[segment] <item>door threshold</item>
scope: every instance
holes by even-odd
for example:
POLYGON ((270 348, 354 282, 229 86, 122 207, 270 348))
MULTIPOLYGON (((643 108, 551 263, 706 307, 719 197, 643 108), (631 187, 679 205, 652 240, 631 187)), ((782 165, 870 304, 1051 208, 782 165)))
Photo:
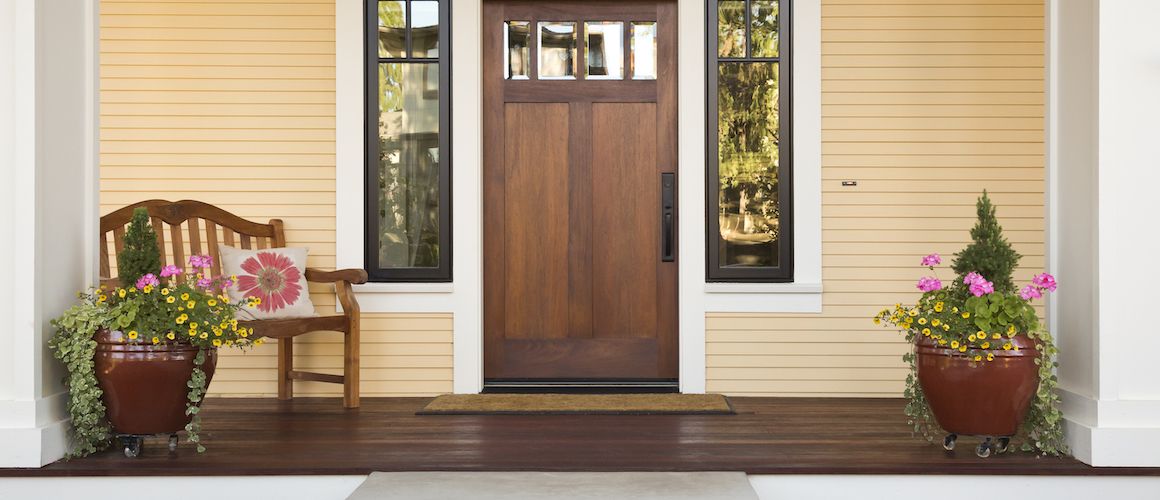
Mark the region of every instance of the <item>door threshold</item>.
POLYGON ((485 380, 482 393, 534 393, 611 394, 658 393, 678 393, 680 388, 677 380, 620 381, 598 380, 485 380))

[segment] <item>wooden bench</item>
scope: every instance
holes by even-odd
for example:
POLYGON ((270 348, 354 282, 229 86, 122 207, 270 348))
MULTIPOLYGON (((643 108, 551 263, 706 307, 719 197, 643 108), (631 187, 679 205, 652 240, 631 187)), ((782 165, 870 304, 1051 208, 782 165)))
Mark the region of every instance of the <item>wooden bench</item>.
MULTIPOLYGON (((244 324, 255 329, 255 335, 278 339, 277 374, 279 400, 292 399, 294 380, 318 381, 343 384, 343 406, 356 409, 359 405, 359 374, 360 310, 351 286, 367 282, 367 273, 360 268, 329 271, 307 268, 304 276, 309 282, 333 284, 344 313, 339 315, 277 320, 248 321, 244 324), (344 353, 343 376, 293 370, 293 337, 314 331, 336 331, 344 333, 344 353)), ((186 267, 186 249, 193 255, 209 254, 212 258, 212 271, 214 275, 222 274, 218 243, 248 249, 278 248, 287 246, 281 219, 272 219, 266 225, 249 221, 209 204, 191 200, 172 202, 164 200, 148 200, 119 209, 100 218, 100 268, 103 285, 119 286, 117 278, 111 277, 109 239, 117 255, 122 250, 125 231, 135 208, 144 207, 148 210, 161 252, 162 266, 167 263, 167 255, 172 256, 174 265, 186 267)))

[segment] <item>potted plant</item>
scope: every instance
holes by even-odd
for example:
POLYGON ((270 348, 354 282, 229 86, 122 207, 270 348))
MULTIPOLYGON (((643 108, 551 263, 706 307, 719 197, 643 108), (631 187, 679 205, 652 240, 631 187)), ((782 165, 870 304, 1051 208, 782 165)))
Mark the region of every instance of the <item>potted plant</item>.
MULTIPOLYGON (((232 277, 210 276, 210 256, 191 256, 189 273, 174 265, 161 267, 156 240, 144 209, 137 210, 125 236, 125 243, 117 261, 122 287, 93 289, 79 294, 80 301, 52 323, 57 331, 49 344, 55 356, 65 364, 68 372, 66 383, 70 393, 68 405, 73 427, 71 456, 84 456, 105 448, 115 436, 121 437, 127 457, 139 454, 144 435, 170 434, 170 450, 177 448, 177 431, 185 429, 189 442, 196 444, 198 452, 206 450, 200 442, 200 404, 216 365, 216 352, 219 347, 246 347, 263 343, 252 337, 253 330, 238 323, 234 316, 239 306, 231 303, 226 290, 237 281, 232 277)), ((252 296, 246 300, 256 306, 258 299, 252 296)))
MULTIPOLYGON (((873 322, 898 327, 915 348, 903 357, 910 368, 904 395, 907 399, 906 414, 916 433, 931 441, 940 428, 947 432, 943 440, 944 449, 953 450, 958 435, 975 435, 983 439, 974 451, 981 457, 1008 451, 1012 439, 1020 440, 1022 450, 1054 455, 1066 453, 1054 371, 1057 349, 1050 334, 1042 326, 1031 302, 1056 289, 1055 278, 1046 272, 1035 276, 1032 282, 1017 290, 1011 276, 1020 258, 1003 235, 990 200, 985 191, 977 203, 978 221, 971 231, 973 242, 957 255, 952 266, 957 278, 945 285, 937 276, 922 277, 916 286, 923 294, 915 305, 897 304, 878 313, 873 322)), ((921 264, 933 271, 943 261, 937 253, 923 257, 921 264)))

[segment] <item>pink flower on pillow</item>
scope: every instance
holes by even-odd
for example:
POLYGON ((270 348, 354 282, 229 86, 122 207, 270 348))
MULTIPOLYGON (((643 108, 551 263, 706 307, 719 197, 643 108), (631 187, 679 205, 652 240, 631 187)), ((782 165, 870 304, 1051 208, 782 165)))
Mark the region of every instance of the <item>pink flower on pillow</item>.
POLYGON ((257 297, 261 300, 257 308, 264 312, 272 312, 290 306, 297 301, 302 291, 299 282, 301 273, 289 257, 275 252, 260 252, 241 263, 241 268, 246 274, 239 275, 237 282, 239 290, 245 297, 257 297))

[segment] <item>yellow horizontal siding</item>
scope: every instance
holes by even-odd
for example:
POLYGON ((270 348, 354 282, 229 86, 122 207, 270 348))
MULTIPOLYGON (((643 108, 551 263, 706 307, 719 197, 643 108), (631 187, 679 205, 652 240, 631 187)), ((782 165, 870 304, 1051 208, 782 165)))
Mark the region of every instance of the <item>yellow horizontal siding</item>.
MULTIPOLYGON (((976 195, 986 188, 996 203, 1007 236, 1024 258, 1016 280, 1025 281, 1044 264, 1043 3, 1039 0, 824 0, 822 41, 823 167, 823 310, 821 314, 711 314, 707 316, 707 389, 736 395, 829 396, 899 396, 906 373, 900 357, 908 348, 897 333, 873 325, 869 318, 885 305, 915 300, 914 281, 926 271, 917 265, 920 255, 938 251, 948 259, 968 242, 976 195), (843 180, 857 180, 857 187, 841 187, 843 180)), ((945 280, 952 276, 945 267, 939 271, 945 280)))
MULTIPOLYGON (((334 2, 318 0, 179 1, 175 0, 135 1, 103 0, 101 11, 101 213, 107 213, 125 205, 150 198, 195 199, 212 203, 253 221, 283 218, 289 245, 310 247, 308 265, 329 269, 335 265, 334 48, 334 2)), ((367 396, 415 396, 450 392, 452 385, 451 316, 446 314, 364 314, 362 321, 362 395, 367 396)), ((212 396, 271 396, 275 394, 276 346, 272 343, 244 353, 223 351, 210 391, 212 396)), ((295 361, 298 368, 338 374, 342 367, 342 335, 319 331, 296 340, 295 361)), ((335 298, 330 285, 310 284, 311 297, 321 315, 335 312, 335 298)), ((298 382, 297 395, 341 396, 341 385, 298 382)))

